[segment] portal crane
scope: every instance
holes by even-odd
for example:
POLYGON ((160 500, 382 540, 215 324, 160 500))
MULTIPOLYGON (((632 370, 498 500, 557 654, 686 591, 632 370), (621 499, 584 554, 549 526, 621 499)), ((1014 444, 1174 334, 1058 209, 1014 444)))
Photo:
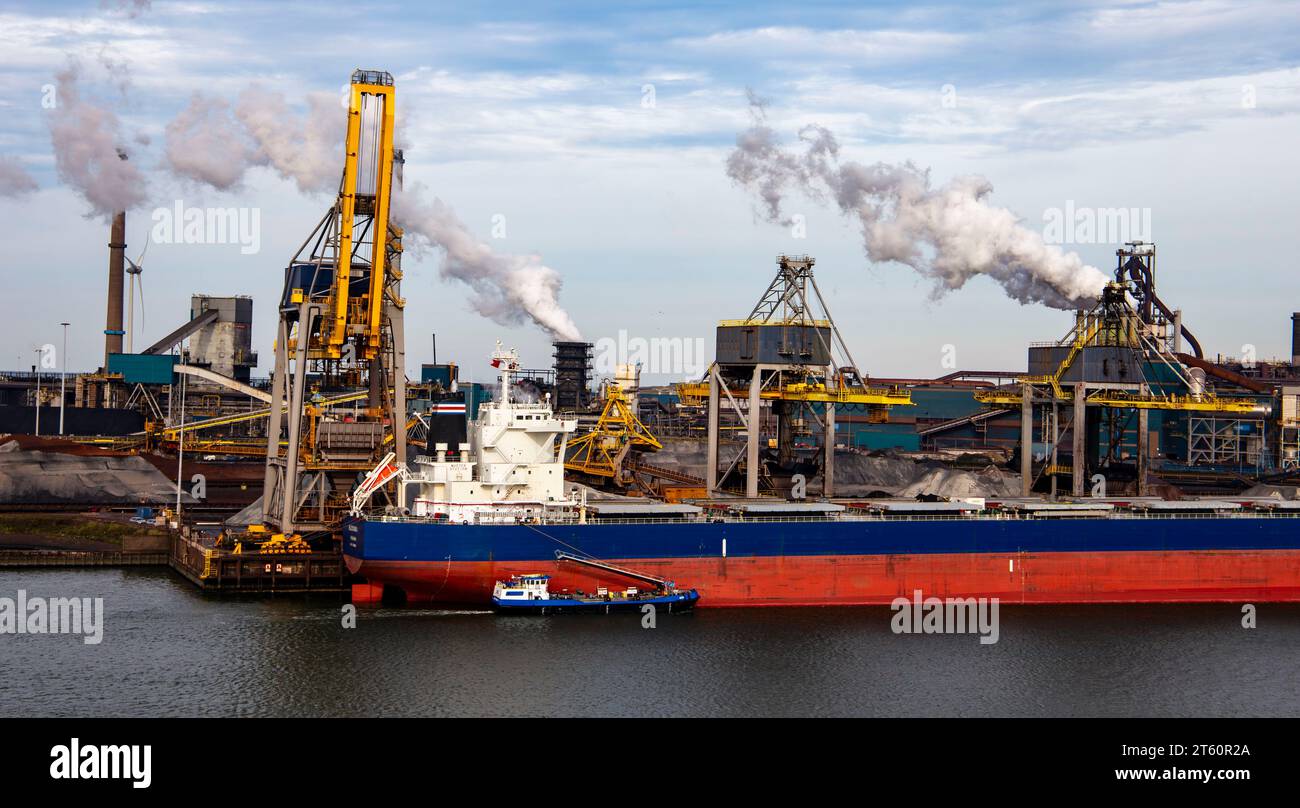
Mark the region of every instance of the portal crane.
POLYGON ((390 450, 399 465, 406 462, 403 300, 400 295, 402 232, 390 222, 393 179, 400 181, 401 154, 393 149, 395 91, 393 78, 388 72, 359 69, 352 73, 342 176, 335 202, 287 265, 279 314, 271 402, 287 401, 287 408, 270 407, 263 505, 266 528, 284 535, 327 529, 349 508, 348 488, 390 450), (367 407, 354 419, 316 418, 307 388, 315 388, 317 403, 327 394, 364 389, 367 407))
POLYGON ((761 403, 769 400, 777 418, 776 467, 786 473, 798 468, 794 440, 797 434, 811 434, 811 423, 821 424, 823 436, 823 496, 833 496, 836 407, 861 406, 870 420, 886 421, 890 407, 912 405, 910 391, 897 387, 869 387, 835 324, 813 274, 814 258, 806 255, 778 255, 776 275, 746 319, 721 321, 717 327, 716 360, 702 380, 678 385, 677 391, 683 402, 708 402, 706 486, 710 494, 728 486, 730 476, 743 470, 745 496, 753 498, 759 495, 760 461, 761 403), (746 434, 746 447, 719 473, 721 413, 725 398, 746 434))

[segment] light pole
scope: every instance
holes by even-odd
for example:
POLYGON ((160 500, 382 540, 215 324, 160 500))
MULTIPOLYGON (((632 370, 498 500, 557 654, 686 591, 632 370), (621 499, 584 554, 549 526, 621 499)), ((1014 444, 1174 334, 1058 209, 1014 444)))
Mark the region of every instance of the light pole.
POLYGON ((35 436, 40 437, 40 403, 41 393, 40 376, 41 348, 35 348, 36 360, 33 366, 36 381, 35 396, 35 436))
POLYGON ((63 327, 62 364, 60 391, 60 408, 59 433, 62 437, 64 433, 64 415, 66 408, 66 378, 67 356, 67 329, 70 323, 62 321, 61 326, 63 327))
POLYGON ((181 386, 181 393, 180 416, 178 434, 178 452, 177 475, 176 507, 175 511, 177 526, 179 530, 182 507, 182 484, 185 431, 185 405, 186 375, 182 373, 180 382, 181 386))

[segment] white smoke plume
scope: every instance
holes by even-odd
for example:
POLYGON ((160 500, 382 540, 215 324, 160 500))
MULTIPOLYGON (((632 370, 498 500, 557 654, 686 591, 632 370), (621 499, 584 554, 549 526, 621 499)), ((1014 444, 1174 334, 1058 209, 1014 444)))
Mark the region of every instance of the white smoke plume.
MULTIPOLYGON (((325 94, 312 95, 306 115, 293 112, 282 95, 254 86, 242 92, 233 108, 223 100, 196 94, 188 107, 166 126, 166 163, 175 174, 224 190, 238 186, 249 167, 267 164, 306 193, 337 189, 341 171, 345 117, 336 98, 325 94)), ((449 207, 416 184, 408 184, 405 191, 393 191, 393 221, 408 230, 407 244, 417 252, 422 248, 440 247, 445 253, 440 271, 443 278, 465 282, 473 292, 471 303, 476 311, 501 324, 514 324, 530 320, 561 340, 579 340, 579 330, 558 301, 563 278, 537 256, 500 254, 474 236, 449 207)))
POLYGON ((547 331, 557 340, 575 341, 581 338, 575 323, 557 301, 563 281, 559 273, 542 263, 540 256, 501 254, 476 238, 445 203, 436 197, 430 198, 423 185, 409 182, 402 191, 394 191, 393 218, 406 231, 405 242, 418 248, 436 246, 446 251, 440 271, 444 278, 464 281, 474 292, 471 305, 482 315, 502 324, 516 324, 529 319, 547 331))
POLYGON ((38 190, 38 185, 16 158, 6 155, 0 155, 0 197, 17 197, 38 190))
POLYGON ((241 92, 233 107, 226 100, 195 92, 188 107, 167 124, 165 154, 168 167, 178 175, 223 190, 239 187, 248 168, 266 165, 307 193, 338 190, 346 115, 334 97, 319 92, 308 96, 308 111, 302 115, 291 108, 283 95, 254 84, 241 92))
POLYGON ((303 192, 311 193, 337 189, 341 173, 341 159, 347 114, 340 107, 337 97, 322 92, 307 95, 308 110, 305 116, 292 112, 282 94, 254 85, 242 91, 235 106, 235 115, 256 144, 255 163, 272 167, 285 178, 293 180, 303 192))
POLYGON ((239 187, 246 171, 258 154, 244 129, 233 119, 230 106, 225 100, 194 93, 190 105, 165 126, 165 158, 167 166, 177 175, 223 190, 239 187))
POLYGON ((1040 234, 1023 226, 1010 210, 992 205, 987 200, 994 187, 981 176, 961 176, 933 189, 928 172, 908 162, 902 164, 839 162, 839 143, 828 129, 809 125, 798 132, 803 151, 786 150, 765 120, 764 104, 751 96, 752 126, 737 137, 737 145, 727 159, 727 176, 756 195, 764 218, 774 223, 791 224, 783 209, 787 194, 794 189, 822 204, 830 198, 844 215, 858 217, 867 257, 874 262, 895 261, 909 266, 935 281, 935 297, 962 287, 973 277, 985 274, 1000 283, 1010 296, 1022 303, 1040 303, 1063 310, 1091 306, 1108 278, 1102 271, 1085 264, 1077 254, 1046 243, 1040 234))
POLYGON ((115 212, 133 208, 143 203, 146 197, 144 177, 135 163, 127 159, 122 145, 125 141, 118 119, 113 112, 82 97, 79 85, 79 67, 74 63, 56 76, 57 105, 50 113, 48 121, 58 174, 62 181, 77 190, 90 205, 94 215, 110 218, 115 212))

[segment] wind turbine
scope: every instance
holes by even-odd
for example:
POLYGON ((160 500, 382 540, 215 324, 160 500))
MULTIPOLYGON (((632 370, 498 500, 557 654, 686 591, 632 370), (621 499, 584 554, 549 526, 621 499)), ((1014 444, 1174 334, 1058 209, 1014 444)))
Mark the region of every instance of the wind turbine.
POLYGON ((125 257, 129 266, 125 272, 130 276, 128 298, 127 353, 133 353, 134 323, 134 311, 137 287, 138 286, 141 311, 142 326, 145 318, 144 308, 142 274, 143 269, 142 262, 147 251, 149 243, 147 238, 145 246, 137 260, 133 262, 129 257, 125 257))

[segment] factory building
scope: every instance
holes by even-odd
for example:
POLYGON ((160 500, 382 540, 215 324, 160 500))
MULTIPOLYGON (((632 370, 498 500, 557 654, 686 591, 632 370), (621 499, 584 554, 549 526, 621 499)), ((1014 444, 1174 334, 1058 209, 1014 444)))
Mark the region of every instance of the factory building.
POLYGON ((194 295, 191 300, 191 321, 196 321, 209 312, 216 312, 217 316, 189 336, 188 364, 206 368, 216 373, 246 383, 250 380, 252 370, 257 364, 258 357, 252 346, 253 299, 247 296, 224 297, 205 295, 194 295))

